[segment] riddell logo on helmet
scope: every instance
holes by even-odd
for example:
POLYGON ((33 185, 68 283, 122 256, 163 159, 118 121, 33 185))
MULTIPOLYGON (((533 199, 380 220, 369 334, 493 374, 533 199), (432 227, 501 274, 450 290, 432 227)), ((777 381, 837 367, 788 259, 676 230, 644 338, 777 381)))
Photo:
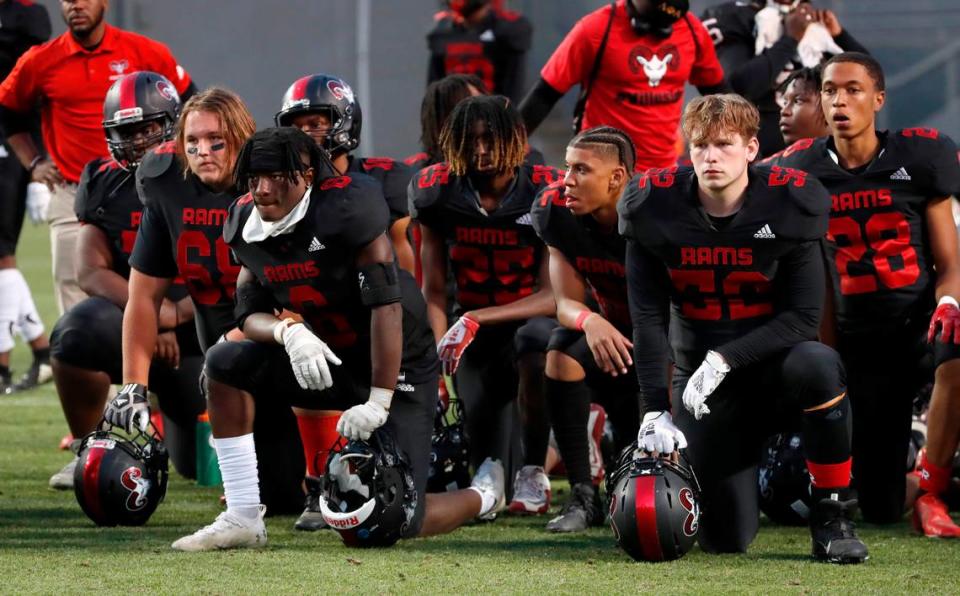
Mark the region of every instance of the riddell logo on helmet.
POLYGON ((129 467, 121 474, 121 484, 131 492, 126 500, 125 505, 129 511, 137 511, 144 508, 148 502, 147 495, 151 483, 146 479, 142 477, 142 471, 136 467, 129 467))
POLYGON ((332 527, 339 529, 349 529, 357 526, 361 523, 357 516, 352 516, 345 519, 340 519, 324 516, 323 515, 324 520, 332 527))
POLYGON ((342 100, 346 99, 349 103, 354 103, 354 95, 352 90, 348 85, 336 80, 331 80, 326 84, 329 90, 337 100, 342 100))

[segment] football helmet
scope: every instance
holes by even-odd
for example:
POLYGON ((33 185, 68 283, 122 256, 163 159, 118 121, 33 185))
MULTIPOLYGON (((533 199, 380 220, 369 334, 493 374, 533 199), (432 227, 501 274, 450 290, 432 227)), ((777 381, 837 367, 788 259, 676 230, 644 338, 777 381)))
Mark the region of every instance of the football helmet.
POLYGON ((330 126, 325 135, 323 146, 333 158, 342 153, 349 153, 358 147, 361 139, 362 113, 360 106, 351 87, 343 79, 325 74, 315 74, 300 78, 289 87, 283 97, 281 110, 275 115, 276 126, 292 126, 293 118, 298 115, 316 112, 324 112, 330 120, 330 126))
POLYGON ((111 156, 125 169, 136 168, 147 149, 174 137, 176 123, 180 112, 181 100, 173 84, 162 75, 148 71, 139 71, 122 76, 114 82, 105 95, 103 126, 111 156), (161 125, 161 131, 141 139, 133 138, 127 126, 151 121, 158 121, 161 125))
POLYGON ((693 546, 699 529, 700 515, 700 489, 693 470, 681 455, 681 463, 673 463, 670 459, 649 457, 635 442, 621 452, 616 469, 607 479, 610 524, 618 545, 636 561, 668 561, 680 558, 693 546))
POLYGON ((627 0, 626 6, 631 26, 638 35, 653 35, 662 39, 669 38, 673 31, 673 24, 685 16, 689 9, 689 0, 652 0, 646 10, 642 14, 636 9, 635 0, 627 0))
POLYGON ((491 0, 444 0, 447 7, 462 18, 467 18, 485 6, 491 3, 491 0))
POLYGON ((463 411, 459 400, 451 400, 445 412, 438 408, 431 444, 430 465, 426 492, 431 493, 462 489, 470 486, 469 459, 468 443, 464 427, 463 411))
POLYGON ((82 440, 78 452, 78 459, 74 474, 74 492, 81 509, 97 526, 137 526, 145 524, 165 496, 168 473, 168 453, 152 424, 145 432, 136 432, 130 439, 119 434, 103 421, 100 427, 82 440))
POLYGON ((758 476, 761 511, 772 521, 782 525, 803 526, 807 525, 813 503, 810 478, 807 467, 800 433, 785 433, 772 436, 764 443, 758 476))
POLYGON ((410 464, 405 454, 400 451, 389 431, 381 427, 374 432, 368 441, 354 440, 336 445, 328 457, 321 493, 318 499, 322 517, 330 527, 339 533, 344 544, 353 547, 385 547, 393 545, 403 534, 415 513, 418 497, 410 464))

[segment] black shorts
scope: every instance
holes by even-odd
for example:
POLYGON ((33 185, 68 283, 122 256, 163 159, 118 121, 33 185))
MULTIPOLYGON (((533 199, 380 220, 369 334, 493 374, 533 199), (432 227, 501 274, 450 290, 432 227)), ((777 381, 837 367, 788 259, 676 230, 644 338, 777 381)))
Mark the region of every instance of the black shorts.
POLYGON ((908 455, 914 399, 923 387, 933 382, 935 369, 946 362, 960 357, 960 345, 941 343, 937 337, 932 345, 926 341, 927 323, 923 319, 897 330, 881 334, 841 335, 838 340, 838 348, 848 372, 848 390, 851 401, 853 424, 853 481, 858 493, 860 508, 865 520, 874 523, 893 523, 903 516, 905 493, 904 470, 908 455))
MULTIPOLYGON (((330 367, 334 385, 323 391, 301 389, 295 378, 285 349, 279 345, 244 340, 240 342, 227 342, 215 345, 207 353, 205 372, 209 379, 245 390, 253 395, 257 405, 257 418, 265 411, 275 411, 278 406, 289 411, 288 406, 319 410, 344 410, 367 401, 370 388, 369 372, 356 374, 351 370, 347 354, 341 355, 343 365, 330 367)), ((399 383, 394 394, 386 427, 390 429, 398 444, 406 453, 412 466, 418 497, 416 513, 406 532, 405 537, 414 537, 420 532, 425 508, 425 499, 437 390, 436 381, 432 379, 419 384, 399 383)), ((369 366, 358 367, 368 371, 369 366)))
POLYGON ((698 540, 705 551, 712 552, 745 552, 759 528, 758 465, 764 440, 772 434, 798 425, 802 410, 825 403, 845 390, 844 371, 838 353, 819 342, 807 341, 759 362, 731 372, 707 401, 710 412, 698 421, 684 408, 682 398, 687 382, 694 371, 675 369, 672 386, 672 412, 675 423, 684 433, 688 443, 687 453, 702 488, 703 515, 698 540))
POLYGON ((14 255, 22 228, 25 212, 25 201, 26 189, 29 182, 29 174, 22 166, 6 140, 0 134, 0 258, 14 255))

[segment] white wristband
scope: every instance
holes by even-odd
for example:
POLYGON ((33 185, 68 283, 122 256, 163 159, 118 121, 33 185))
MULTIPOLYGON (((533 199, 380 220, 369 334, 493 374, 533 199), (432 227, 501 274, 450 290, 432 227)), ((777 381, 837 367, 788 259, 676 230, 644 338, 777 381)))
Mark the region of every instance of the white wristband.
POLYGON ((958 302, 954 297, 948 295, 944 295, 946 296, 941 297, 938 303, 938 307, 944 304, 951 304, 955 307, 960 308, 960 304, 958 302))
POLYGON ((389 410, 392 400, 392 396, 395 390, 376 387, 371 387, 369 395, 368 401, 376 403, 386 410, 389 410))

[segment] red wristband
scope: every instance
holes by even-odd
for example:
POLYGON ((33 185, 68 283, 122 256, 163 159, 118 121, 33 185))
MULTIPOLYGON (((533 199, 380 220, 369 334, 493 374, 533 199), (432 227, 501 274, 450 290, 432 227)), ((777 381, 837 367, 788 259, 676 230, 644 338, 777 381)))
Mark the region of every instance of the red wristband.
POLYGON ((580 312, 577 317, 575 321, 575 328, 579 331, 583 331, 583 326, 586 320, 593 312, 589 310, 585 309, 580 312))

